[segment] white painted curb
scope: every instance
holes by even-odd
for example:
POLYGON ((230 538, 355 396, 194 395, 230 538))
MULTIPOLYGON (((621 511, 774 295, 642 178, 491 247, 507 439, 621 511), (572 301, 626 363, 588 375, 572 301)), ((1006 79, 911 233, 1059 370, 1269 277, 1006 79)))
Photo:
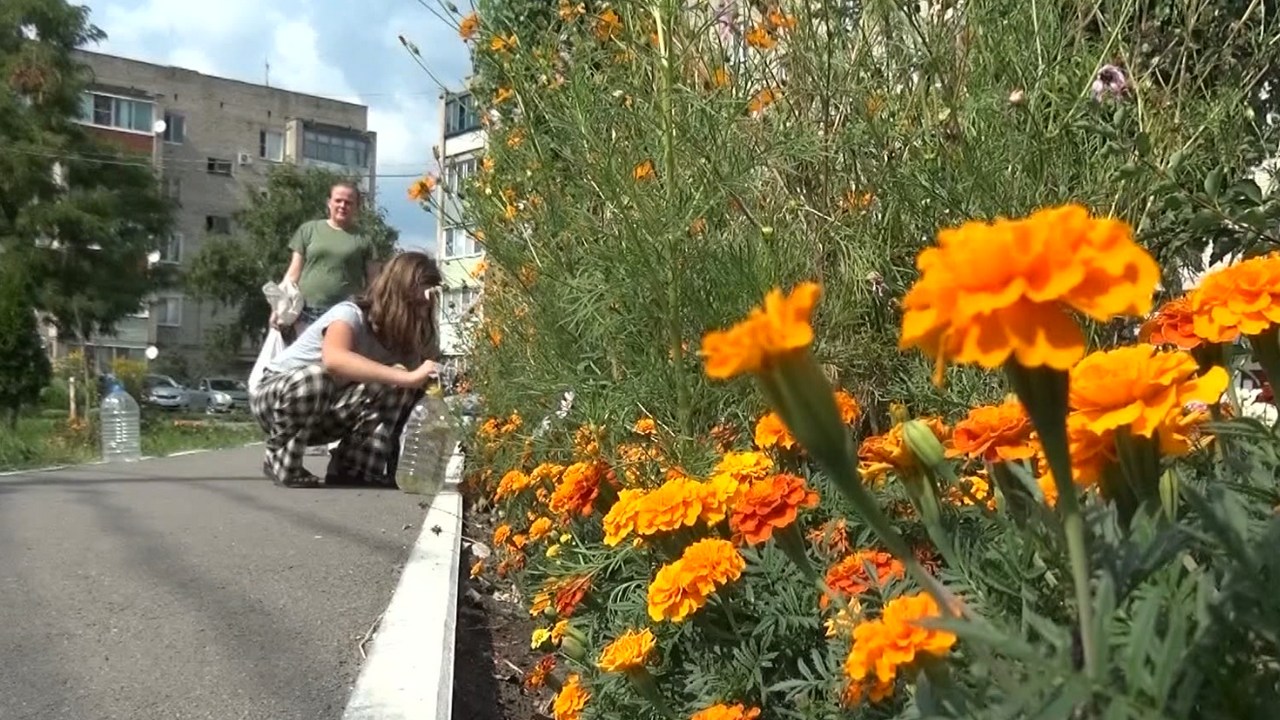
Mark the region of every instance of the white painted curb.
POLYGON ((343 714, 343 720, 450 720, 452 713, 456 612, 459 589, 458 567, 462 529, 462 499, 458 490, 465 458, 457 448, 447 464, 443 489, 435 496, 423 522, 423 528, 405 566, 343 714))

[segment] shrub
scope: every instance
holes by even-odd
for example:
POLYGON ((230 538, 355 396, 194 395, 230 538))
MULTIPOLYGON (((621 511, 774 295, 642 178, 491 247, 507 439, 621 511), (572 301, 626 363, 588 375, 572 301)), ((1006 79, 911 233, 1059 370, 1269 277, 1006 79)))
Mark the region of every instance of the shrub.
POLYGON ((1130 344, 1154 301, 1180 297, 1185 273, 1217 258, 1273 250, 1280 204, 1250 175, 1274 138, 1264 83, 1279 65, 1276 20, 1244 2, 1197 10, 1179 4, 971 2, 919 13, 885 2, 677 8, 674 3, 546 4, 490 0, 462 24, 475 42, 476 83, 490 136, 481 172, 461 193, 487 251, 483 314, 475 328, 472 379, 497 415, 479 427, 469 486, 500 504, 494 573, 513 581, 547 626, 533 640, 550 654, 527 679, 556 689, 555 717, 795 717, 1239 717, 1261 715, 1278 696, 1274 657, 1277 444, 1272 430, 1220 396, 1243 358, 1224 350, 1239 340, 1265 368, 1277 369, 1272 259, 1225 281, 1162 310, 1166 331, 1142 338, 1199 337, 1194 352, 1130 344), (540 425, 568 387, 577 393, 569 416, 540 425), (1228 308, 1246 307, 1260 314, 1220 328, 1228 308), (1022 219, 990 228, 964 223, 999 216, 1022 219))

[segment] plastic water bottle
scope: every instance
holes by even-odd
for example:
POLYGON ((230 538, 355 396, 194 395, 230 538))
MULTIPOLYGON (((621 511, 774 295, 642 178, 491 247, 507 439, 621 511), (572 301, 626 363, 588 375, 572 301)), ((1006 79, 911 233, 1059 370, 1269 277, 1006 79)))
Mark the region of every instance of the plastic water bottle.
POLYGON ((440 386, 434 386, 426 391, 423 397, 413 409, 404 427, 402 449, 396 472, 396 485, 404 492, 430 496, 438 492, 444 484, 446 467, 456 444, 455 430, 440 386))
POLYGON ((109 385, 107 395, 101 402, 100 419, 103 459, 107 462, 133 462, 141 459, 140 434, 140 409, 136 401, 128 394, 120 383, 114 382, 109 385))

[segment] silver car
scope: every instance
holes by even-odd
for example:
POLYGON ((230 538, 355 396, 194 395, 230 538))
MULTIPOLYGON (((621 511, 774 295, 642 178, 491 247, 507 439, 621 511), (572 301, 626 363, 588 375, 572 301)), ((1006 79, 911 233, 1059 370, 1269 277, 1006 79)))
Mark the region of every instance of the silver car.
POLYGON ((188 392, 183 386, 171 377, 164 375, 151 374, 144 377, 145 402, 158 407, 174 410, 186 409, 189 403, 188 392))
POLYGON ((245 382, 228 378, 215 378, 201 378, 195 389, 191 391, 190 404, 194 409, 202 408, 209 413, 218 413, 229 412, 237 409, 248 410, 248 388, 245 382))

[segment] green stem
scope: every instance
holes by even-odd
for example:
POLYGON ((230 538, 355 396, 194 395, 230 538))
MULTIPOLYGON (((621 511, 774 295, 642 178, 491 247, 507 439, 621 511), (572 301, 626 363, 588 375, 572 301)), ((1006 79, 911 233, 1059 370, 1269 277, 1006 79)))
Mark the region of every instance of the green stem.
POLYGON ((652 674, 642 667, 625 673, 640 696, 646 700, 663 716, 674 720, 677 716, 672 710, 659 690, 652 674))
POLYGON ((1090 586, 1091 572, 1083 514, 1073 479, 1067 437, 1066 418, 1068 407, 1068 377, 1066 372, 1045 368, 1025 368, 1012 361, 1006 365, 1006 373, 1038 431, 1058 492, 1057 510, 1061 513, 1075 589, 1085 669, 1088 676, 1095 680, 1099 677, 1100 665, 1093 627, 1093 610, 1090 586))
POLYGON ((779 547, 787 556, 789 560, 799 568, 809 582, 816 585, 819 579, 818 573, 811 563, 806 551, 803 538, 797 524, 793 522, 792 524, 776 532, 775 536, 779 547))
MULTIPOLYGON (((673 96, 675 84, 675 68, 672 59, 672 39, 675 17, 670 0, 663 0, 664 7, 654 5, 651 9, 658 35, 661 70, 658 92, 663 124, 662 147, 662 181, 667 208, 676 207, 676 179, 675 123, 673 96)), ((667 261, 671 274, 667 289, 666 308, 668 342, 672 359, 677 403, 678 426, 685 432, 691 432, 691 402, 684 359, 682 318, 680 290, 683 277, 681 236, 669 227, 667 261)))

